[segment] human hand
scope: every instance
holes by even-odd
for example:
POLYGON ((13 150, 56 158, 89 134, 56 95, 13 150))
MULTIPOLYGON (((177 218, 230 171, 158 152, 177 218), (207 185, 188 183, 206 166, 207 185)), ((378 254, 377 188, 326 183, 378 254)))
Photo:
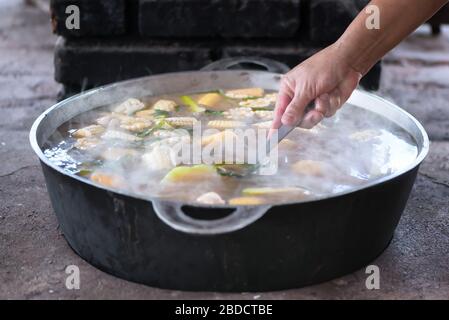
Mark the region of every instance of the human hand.
POLYGON ((311 128, 317 124, 325 117, 332 117, 337 111, 347 100, 357 86, 362 76, 362 74, 353 68, 345 56, 341 53, 336 45, 331 45, 303 62, 286 74, 282 79, 280 88, 276 104, 274 119, 272 125, 272 129, 278 129, 282 124, 291 126, 299 123, 302 128, 311 128), (313 101, 315 102, 315 108, 304 115, 306 106, 313 101))

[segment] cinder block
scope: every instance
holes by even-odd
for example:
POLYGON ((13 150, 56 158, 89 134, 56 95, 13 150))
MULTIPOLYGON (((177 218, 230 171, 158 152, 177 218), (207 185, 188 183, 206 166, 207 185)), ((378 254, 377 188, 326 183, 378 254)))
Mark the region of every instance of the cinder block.
POLYGON ((140 0, 139 16, 140 32, 143 36, 160 37, 215 37, 238 38, 283 38, 296 36, 300 22, 300 0, 169 0, 140 0))
POLYGON ((68 37, 112 36, 121 35, 126 34, 126 0, 51 0, 51 15, 53 31, 58 34, 68 37), (68 29, 66 25, 66 20, 70 14, 66 12, 67 6, 74 5, 79 8, 80 29, 68 29))
POLYGON ((366 0, 310 0, 309 7, 309 24, 310 40, 316 45, 327 45, 337 40, 368 1, 366 0))
POLYGON ((55 51, 55 78, 57 82, 84 87, 92 87, 121 80, 153 74, 179 71, 196 70, 211 62, 211 49, 202 43, 189 43, 155 41, 105 40, 98 42, 94 40, 83 40, 79 39, 66 41, 60 38, 55 51))

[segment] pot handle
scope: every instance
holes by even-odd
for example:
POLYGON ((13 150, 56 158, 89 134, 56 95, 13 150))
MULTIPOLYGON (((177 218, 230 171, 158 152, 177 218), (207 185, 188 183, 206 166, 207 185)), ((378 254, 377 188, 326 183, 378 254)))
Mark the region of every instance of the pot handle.
POLYGON ((204 220, 192 218, 184 213, 183 208, 183 204, 173 202, 153 200, 153 207, 156 214, 162 221, 175 230, 190 234, 201 235, 213 235, 224 234, 244 228, 262 217, 270 208, 270 206, 241 206, 235 207, 232 213, 223 218, 212 220, 204 220))
POLYGON ((257 57, 236 57, 234 58, 225 58, 211 63, 207 65, 200 70, 205 71, 212 71, 227 70, 237 65, 242 64, 247 64, 262 67, 266 69, 267 71, 275 73, 279 73, 283 74, 288 72, 290 69, 287 65, 278 61, 267 58, 257 57))

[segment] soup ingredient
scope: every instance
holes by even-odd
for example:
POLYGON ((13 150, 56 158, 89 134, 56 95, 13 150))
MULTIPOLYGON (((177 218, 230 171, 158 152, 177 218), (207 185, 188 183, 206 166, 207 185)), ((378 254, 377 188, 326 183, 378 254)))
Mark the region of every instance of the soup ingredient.
POLYGON ((126 114, 127 115, 131 115, 135 113, 137 111, 145 108, 145 104, 139 100, 134 98, 130 98, 125 101, 117 106, 114 111, 120 113, 126 114))
POLYGON ((225 96, 229 98, 236 99, 250 99, 262 97, 265 94, 264 89, 260 88, 244 88, 246 89, 241 89, 229 90, 225 92, 225 96))
POLYGON ((202 137, 201 143, 203 147, 204 146, 210 145, 211 146, 220 145, 224 146, 226 142, 227 143, 235 142, 238 137, 235 133, 229 130, 224 130, 214 134, 202 137))
POLYGON ((141 132, 141 131, 151 127, 152 125, 152 120, 142 119, 137 118, 134 122, 130 123, 121 124, 120 127, 120 128, 133 132, 141 132))
POLYGON ((176 108, 178 104, 175 101, 162 99, 160 100, 159 100, 153 105, 153 109, 162 111, 171 112, 175 111, 176 108))
POLYGON ((77 140, 74 145, 74 147, 80 150, 87 150, 95 148, 96 146, 100 144, 101 140, 95 137, 89 137, 87 138, 83 138, 77 139, 77 140))
POLYGON ((223 205, 226 203, 217 193, 213 192, 209 192, 199 196, 196 200, 196 201, 203 204, 216 205, 223 205))
POLYGON ((136 116, 140 118, 144 118, 153 119, 155 114, 155 109, 144 109, 146 110, 142 110, 135 113, 136 116))
POLYGON ((184 104, 189 107, 190 112, 195 113, 204 112, 206 109, 202 107, 189 96, 185 95, 180 97, 182 98, 181 99, 184 104))
POLYGON ((245 196, 247 197, 238 197, 230 199, 228 202, 231 205, 260 205, 265 203, 264 199, 260 198, 261 197, 245 196))
POLYGON ((102 136, 103 139, 112 140, 116 140, 114 139, 121 140, 130 142, 134 142, 142 140, 143 139, 134 135, 119 131, 115 130, 107 130, 102 136))
POLYGON ((102 126, 98 125, 92 125, 76 130, 72 135, 76 138, 82 138, 94 136, 99 134, 103 133, 105 129, 102 126))
POLYGON ((269 109, 273 109, 276 102, 277 96, 277 94, 268 94, 261 98, 244 100, 245 101, 240 101, 239 104, 242 107, 246 107, 254 109, 265 109, 265 108, 269 109))
POLYGON ((251 188, 246 188, 242 190, 242 194, 246 196, 254 196, 275 195, 296 194, 301 194, 303 195, 310 194, 310 192, 304 189, 295 187, 280 187, 276 188, 272 187, 253 187, 251 188))
POLYGON ((325 170, 325 164, 324 163, 320 161, 310 160, 300 160, 292 165, 291 168, 295 173, 305 175, 320 176, 324 176, 325 170))
POLYGON ((126 156, 135 156, 137 155, 137 151, 133 149, 127 148, 112 147, 108 147, 101 153, 101 157, 105 160, 112 161, 116 161, 126 156))
POLYGON ((241 121, 221 120, 212 120, 208 122, 207 126, 211 128, 222 129, 228 129, 241 128, 245 126, 246 125, 245 123, 241 121))
POLYGON ((94 182, 102 185, 108 187, 116 188, 120 188, 124 187, 124 183, 123 179, 119 176, 114 174, 102 172, 100 171, 95 171, 95 172, 91 174, 90 179, 94 182))
POLYGON ((165 121, 170 125, 176 127, 192 127, 197 121, 198 120, 192 117, 173 117, 171 118, 166 118, 165 121))
POLYGON ((210 108, 214 108, 215 107, 220 103, 223 98, 220 94, 216 93, 209 93, 204 95, 198 100, 198 104, 206 106, 210 108))
POLYGON ((380 133, 378 130, 368 129, 367 130, 363 130, 352 133, 349 137, 351 139, 356 140, 361 142, 365 142, 370 140, 380 135, 380 133))
POLYGON ((143 163, 151 170, 158 170, 171 169, 175 167, 177 163, 176 162, 176 155, 173 149, 167 146, 155 146, 152 151, 143 155, 142 158, 143 163))
POLYGON ((171 170, 162 180, 163 183, 185 182, 189 183, 194 182, 200 182, 218 176, 216 171, 214 167, 209 165, 205 165, 201 164, 202 165, 197 165, 189 167, 190 166, 179 166, 171 170))

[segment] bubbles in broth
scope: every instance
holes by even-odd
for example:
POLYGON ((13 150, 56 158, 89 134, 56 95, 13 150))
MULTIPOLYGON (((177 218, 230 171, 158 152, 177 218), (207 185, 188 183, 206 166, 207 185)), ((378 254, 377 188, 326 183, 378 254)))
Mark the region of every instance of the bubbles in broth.
POLYGON ((301 201, 330 195, 366 185, 371 181, 394 173, 412 163, 418 154, 417 145, 409 134, 395 124, 372 112, 347 104, 334 117, 324 120, 311 130, 295 128, 279 145, 277 169, 274 175, 262 175, 259 170, 242 177, 223 173, 220 169, 221 162, 197 164, 192 160, 196 153, 192 149, 189 157, 180 161, 175 147, 192 145, 196 125, 201 124, 201 147, 220 146, 214 152, 224 153, 222 143, 225 138, 234 135, 237 129, 269 129, 277 94, 258 88, 231 90, 192 94, 175 94, 153 97, 131 98, 115 105, 101 107, 82 114, 63 124, 47 141, 44 154, 58 166, 102 186, 147 198, 156 197, 171 200, 212 205, 257 205, 301 201))

